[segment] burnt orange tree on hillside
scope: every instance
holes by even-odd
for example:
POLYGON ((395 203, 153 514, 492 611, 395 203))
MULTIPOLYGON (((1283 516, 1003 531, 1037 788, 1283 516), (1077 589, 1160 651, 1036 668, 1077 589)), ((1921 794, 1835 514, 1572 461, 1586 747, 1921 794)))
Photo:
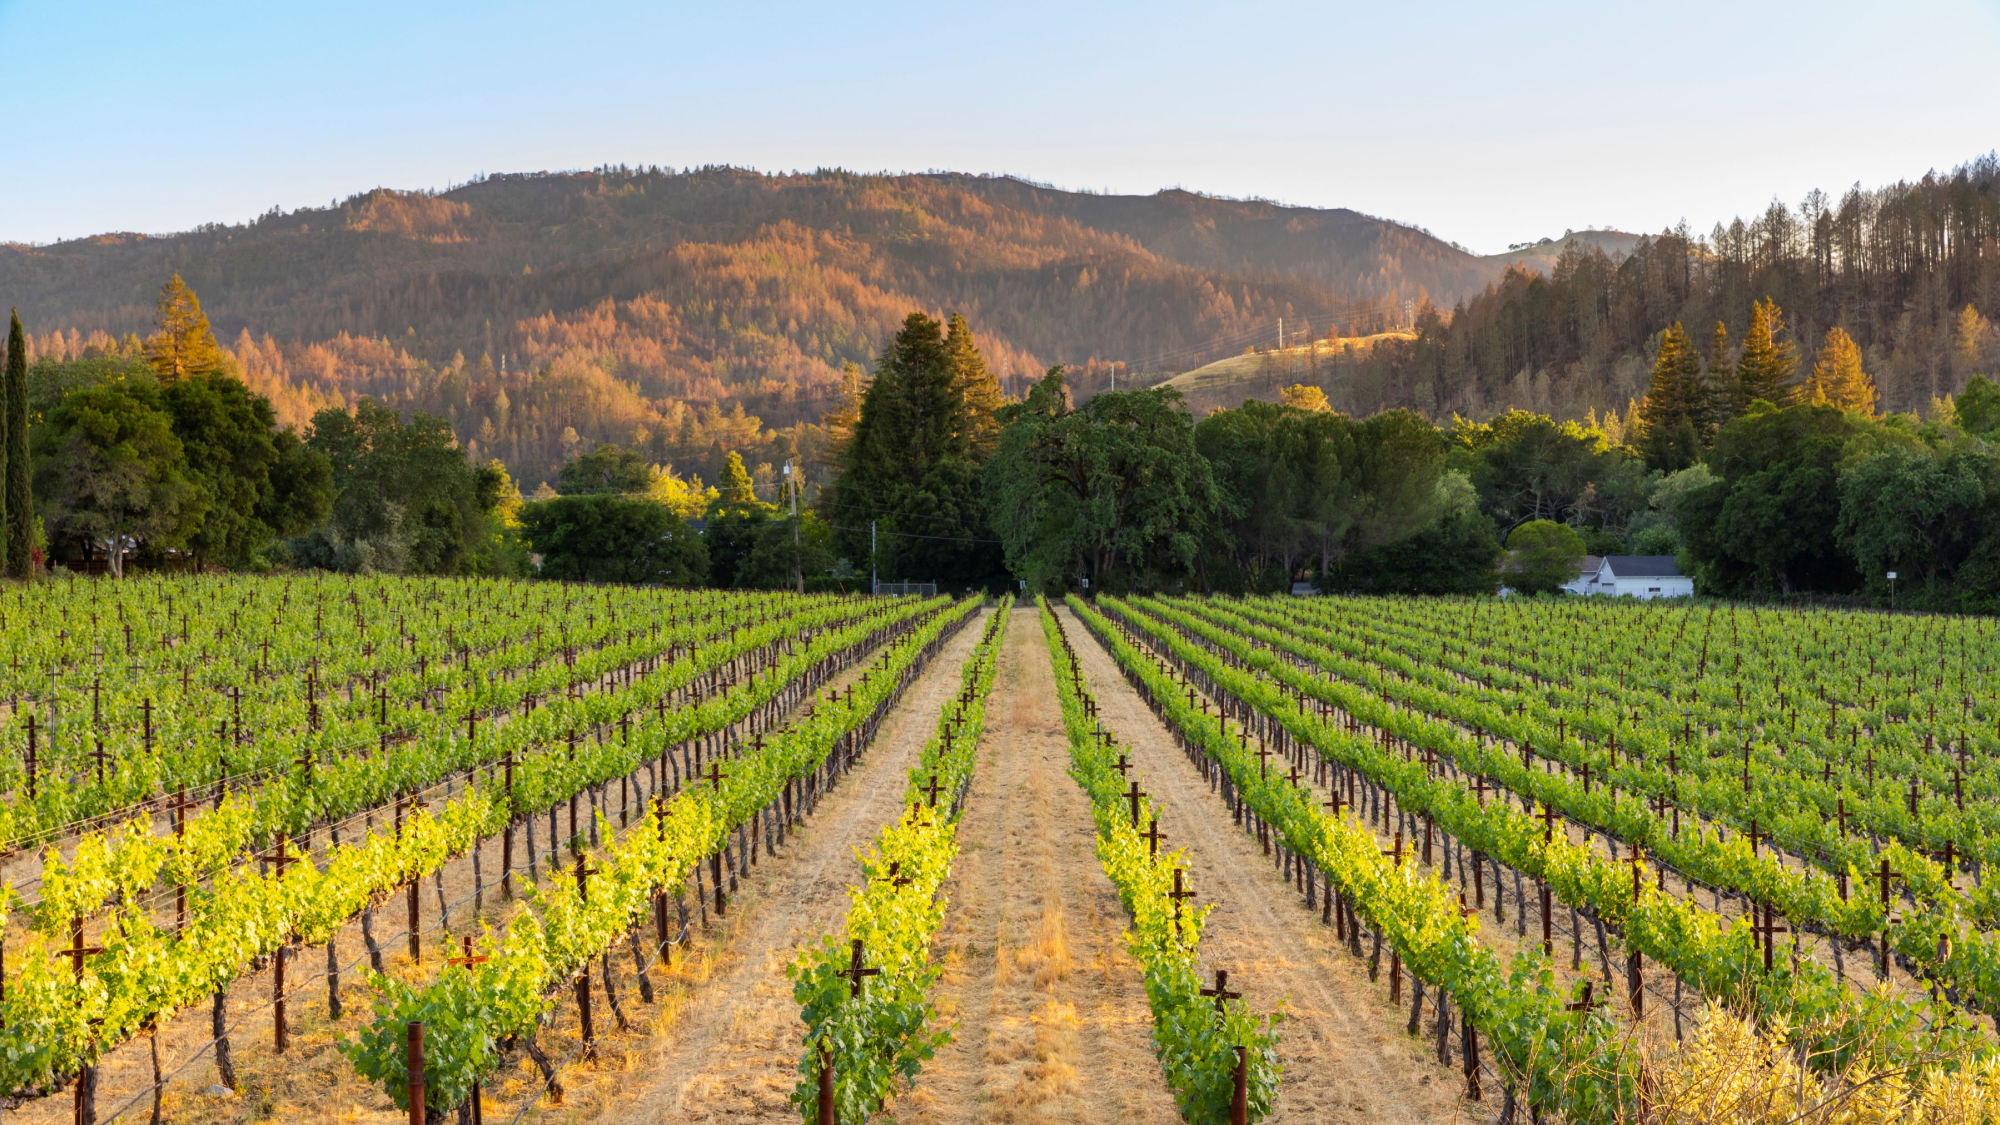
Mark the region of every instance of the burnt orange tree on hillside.
POLYGON ((163 383, 204 374, 232 371, 233 359, 217 344, 196 292, 175 272, 162 288, 156 307, 157 331, 145 342, 145 354, 158 372, 163 383))

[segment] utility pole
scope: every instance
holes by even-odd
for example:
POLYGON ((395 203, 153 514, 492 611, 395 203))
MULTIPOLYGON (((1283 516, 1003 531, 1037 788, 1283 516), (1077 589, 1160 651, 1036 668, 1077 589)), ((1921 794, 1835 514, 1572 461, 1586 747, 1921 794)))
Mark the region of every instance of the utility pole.
POLYGON ((879 591, 879 577, 877 563, 876 521, 871 519, 871 595, 879 591))
POLYGON ((1282 352, 1284 345, 1283 319, 1281 315, 1278 319, 1277 333, 1278 341, 1277 339, 1278 350, 1282 352))

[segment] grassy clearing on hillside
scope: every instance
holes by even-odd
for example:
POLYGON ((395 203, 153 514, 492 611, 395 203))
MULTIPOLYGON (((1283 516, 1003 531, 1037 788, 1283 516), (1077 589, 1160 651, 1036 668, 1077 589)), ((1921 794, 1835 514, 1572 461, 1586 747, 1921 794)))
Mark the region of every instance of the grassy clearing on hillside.
POLYGON ((1267 349, 1228 357, 1168 378, 1160 384, 1179 388, 1197 415, 1212 407, 1232 408, 1251 398, 1275 399, 1282 387, 1299 382, 1314 382, 1311 372, 1317 361, 1365 352, 1384 341, 1414 339, 1414 333, 1399 329, 1362 336, 1320 340, 1275 352, 1267 349))

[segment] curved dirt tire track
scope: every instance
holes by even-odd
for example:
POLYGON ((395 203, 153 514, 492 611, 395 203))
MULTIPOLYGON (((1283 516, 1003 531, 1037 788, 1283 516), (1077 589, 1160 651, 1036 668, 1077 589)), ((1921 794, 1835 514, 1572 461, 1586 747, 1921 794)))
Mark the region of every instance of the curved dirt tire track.
POLYGON ((1185 851, 1199 903, 1213 903, 1201 944, 1205 969, 1228 969, 1231 987, 1241 991, 1255 1011, 1269 1011, 1284 999, 1287 1019, 1280 1025, 1279 1053, 1285 1069, 1271 1123, 1424 1123, 1474 1120, 1458 1097, 1463 1081, 1451 1068, 1439 1066, 1421 1041, 1403 1035, 1405 1013, 1389 1006, 1386 986, 1369 983, 1364 965, 1338 948, 1332 927, 1324 926, 1248 834, 1232 826, 1225 807, 1080 620, 1066 609, 1059 609, 1106 723, 1130 751, 1135 775, 1160 810, 1160 827, 1169 847, 1185 851))

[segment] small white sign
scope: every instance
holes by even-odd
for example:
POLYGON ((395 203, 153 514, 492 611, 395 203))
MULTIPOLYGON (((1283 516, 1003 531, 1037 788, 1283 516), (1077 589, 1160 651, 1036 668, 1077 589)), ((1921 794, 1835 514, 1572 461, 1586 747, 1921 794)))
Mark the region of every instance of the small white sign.
POLYGON ((1898 575, 1896 571, 1887 571, 1887 580, 1893 581, 1897 579, 1898 575))

